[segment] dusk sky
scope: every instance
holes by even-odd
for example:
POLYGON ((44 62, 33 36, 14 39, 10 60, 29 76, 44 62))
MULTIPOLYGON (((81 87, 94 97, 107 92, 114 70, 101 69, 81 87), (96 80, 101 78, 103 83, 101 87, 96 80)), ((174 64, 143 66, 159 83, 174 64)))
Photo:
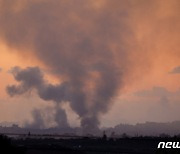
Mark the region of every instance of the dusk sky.
POLYGON ((122 123, 134 124, 148 121, 159 122, 169 122, 179 120, 180 114, 180 0, 0 0, 0 123, 5 121, 17 123, 23 126, 33 124, 41 128, 59 125, 60 126, 81 126, 85 127, 112 126, 122 123))

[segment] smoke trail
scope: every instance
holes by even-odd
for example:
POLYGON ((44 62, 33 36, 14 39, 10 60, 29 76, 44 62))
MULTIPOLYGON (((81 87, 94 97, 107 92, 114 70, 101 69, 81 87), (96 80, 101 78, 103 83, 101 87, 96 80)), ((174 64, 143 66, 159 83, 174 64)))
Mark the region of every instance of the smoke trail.
POLYGON ((36 109, 32 111, 33 121, 33 122, 29 124, 28 122, 26 125, 26 127, 29 128, 34 128, 41 129, 45 128, 45 123, 43 117, 41 113, 41 111, 40 111, 36 109))

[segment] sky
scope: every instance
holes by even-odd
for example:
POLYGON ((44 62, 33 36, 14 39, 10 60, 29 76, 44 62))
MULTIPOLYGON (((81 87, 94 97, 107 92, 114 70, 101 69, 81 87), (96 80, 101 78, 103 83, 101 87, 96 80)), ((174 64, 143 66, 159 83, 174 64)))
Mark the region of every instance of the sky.
POLYGON ((180 42, 180 0, 174 0, 85 0, 52 0, 0 0, 0 123, 4 121, 18 123, 22 126, 29 126, 41 128, 56 126, 62 127, 73 126, 81 126, 87 129, 93 129, 99 127, 110 127, 122 123, 136 124, 148 121, 161 122, 167 122, 179 120, 180 114, 179 110, 180 104, 180 50, 179 46, 180 42))

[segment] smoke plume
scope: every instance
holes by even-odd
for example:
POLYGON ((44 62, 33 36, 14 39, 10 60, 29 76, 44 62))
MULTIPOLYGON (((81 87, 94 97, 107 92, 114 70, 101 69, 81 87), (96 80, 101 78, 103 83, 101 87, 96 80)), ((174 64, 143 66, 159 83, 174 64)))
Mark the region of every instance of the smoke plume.
MULTIPOLYGON (((22 69, 18 67, 14 67, 11 71, 16 81, 17 81, 21 84, 17 85, 7 86, 7 91, 10 96, 19 95, 25 93, 34 89, 36 90, 40 98, 47 101, 52 101, 56 103, 56 108, 55 119, 56 123, 57 121, 58 127, 68 127, 67 116, 66 118, 66 113, 58 104, 66 100, 67 100, 66 95, 65 93, 69 93, 67 91, 67 87, 66 83, 63 83, 59 85, 52 85, 48 83, 48 82, 44 80, 44 76, 40 69, 37 67, 29 67, 25 69, 22 70, 22 69)), ((43 118, 40 111, 40 110, 35 109, 32 114, 34 119, 34 121, 32 125, 31 123, 31 127, 44 128, 45 125, 43 121, 43 118)))
MULTIPOLYGON (((51 100, 58 104, 65 102, 69 102, 71 109, 79 115, 81 122, 81 126, 88 131, 97 130, 100 123, 99 119, 100 115, 106 113, 110 107, 114 97, 118 91, 122 86, 123 75, 126 70, 128 61, 128 42, 133 40, 132 33, 127 24, 127 19, 128 15, 127 9, 130 5, 129 1, 123 1, 115 0, 111 2, 104 0, 91 1, 77 0, 76 1, 56 0, 51 1, 49 0, 13 0, 15 1, 7 0, 6 1, 0 0, 0 36, 3 41, 10 46, 17 49, 20 54, 28 54, 29 52, 35 56, 50 70, 59 78, 59 84, 53 85, 44 80, 43 74, 38 67, 30 67, 23 69, 16 67, 12 70, 15 80, 19 82, 19 85, 11 85, 7 87, 7 91, 11 96, 20 95, 32 89, 36 90, 40 98, 47 101, 51 100), (123 39, 125 36, 129 40, 123 39)), ((57 110, 55 119, 58 124, 68 126, 68 124, 65 111, 60 106, 57 110)), ((39 115, 36 112, 35 118, 39 115)))
MULTIPOLYGON (((38 67, 31 67, 24 69, 14 68, 12 72, 15 79, 21 84, 17 85, 12 85, 7 87, 7 91, 12 97, 16 94, 20 95, 32 89, 36 89, 40 98, 53 101, 58 104, 67 101, 70 103, 70 107, 78 114, 81 120, 81 126, 88 131, 97 129, 100 123, 99 118, 100 114, 107 112, 114 97, 121 82, 121 74, 116 63, 115 58, 116 54, 111 51, 109 40, 114 40, 123 35, 123 31, 126 31, 123 21, 124 13, 119 11, 117 16, 115 11, 108 15, 103 15, 93 7, 91 1, 86 2, 81 0, 76 1, 51 1, 47 0, 43 1, 25 1, 17 0, 15 1, 1 1, 0 30, 1 38, 11 46, 27 52, 25 48, 29 48, 45 65, 59 76, 63 77, 64 80, 57 85, 53 85, 48 83, 43 79, 43 75, 38 67), (121 20, 112 20, 116 16, 123 19, 121 20), (122 31, 116 31, 122 27, 122 31)), ((65 111, 60 107, 57 111, 55 118, 58 124, 68 126, 68 124, 65 111)), ((118 52, 124 56, 121 61, 125 58, 125 53, 123 49, 119 49, 118 52)), ((36 112, 35 117, 36 118, 38 114, 36 112)))

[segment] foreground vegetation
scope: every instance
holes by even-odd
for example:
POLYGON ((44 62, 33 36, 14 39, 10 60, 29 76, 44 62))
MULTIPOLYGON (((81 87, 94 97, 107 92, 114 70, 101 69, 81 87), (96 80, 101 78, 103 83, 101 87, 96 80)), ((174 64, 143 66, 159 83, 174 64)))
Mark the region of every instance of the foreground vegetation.
POLYGON ((179 149, 157 149, 157 146, 159 142, 163 141, 167 142, 168 141, 180 141, 180 140, 179 136, 169 137, 170 136, 152 137, 141 137, 143 136, 135 137, 129 137, 124 135, 124 137, 120 138, 108 138, 105 136, 101 138, 84 137, 71 139, 62 139, 44 138, 46 139, 40 138, 33 138, 30 136, 26 138, 12 139, 9 138, 1 134, 0 139, 1 149, 0 153, 5 150, 9 153, 14 153, 16 152, 20 154, 55 154, 108 154, 115 154, 124 153, 129 154, 133 153, 142 154, 149 154, 153 153, 166 154, 177 154, 180 152, 179 149))

